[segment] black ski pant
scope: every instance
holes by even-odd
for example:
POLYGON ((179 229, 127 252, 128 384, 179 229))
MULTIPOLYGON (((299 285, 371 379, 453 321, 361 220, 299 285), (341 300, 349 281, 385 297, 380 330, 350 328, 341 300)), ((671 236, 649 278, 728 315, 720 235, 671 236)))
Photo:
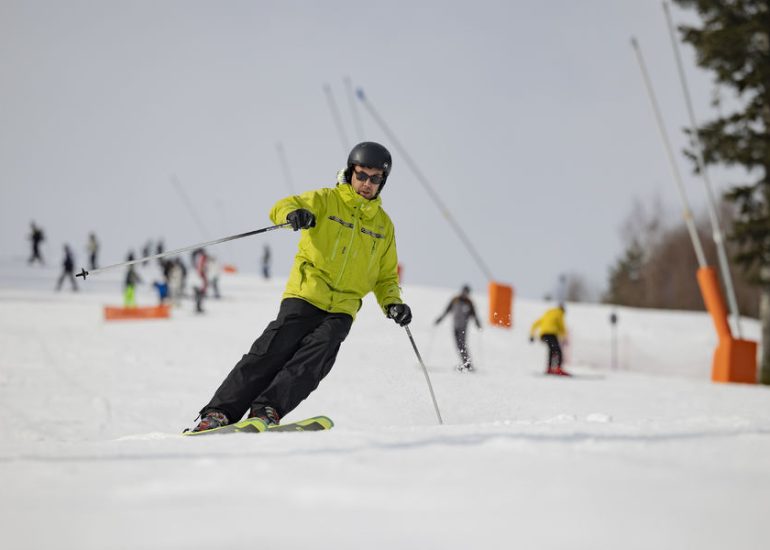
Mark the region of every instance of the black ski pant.
POLYGON ((557 335, 551 334, 542 334, 541 339, 548 347, 548 361, 547 365, 549 370, 560 367, 562 363, 562 352, 557 335))
POLYGON ((73 272, 64 270, 61 274, 57 282, 56 286, 56 290, 59 291, 67 278, 70 282, 73 290, 77 291, 78 289, 77 283, 73 272))
POLYGON ((283 417, 299 405, 318 385, 332 368, 341 344, 349 333, 353 320, 349 314, 326 312, 301 299, 287 298, 282 301, 277 319, 271 322, 222 383, 211 400, 201 411, 201 416, 211 410, 222 411, 231 422, 238 422, 251 407, 272 406, 283 417))
POLYGON ((471 366, 471 362, 466 340, 466 335, 467 331, 464 327, 463 329, 456 328, 454 329, 455 341, 456 345, 462 361, 462 366, 466 367, 471 366))

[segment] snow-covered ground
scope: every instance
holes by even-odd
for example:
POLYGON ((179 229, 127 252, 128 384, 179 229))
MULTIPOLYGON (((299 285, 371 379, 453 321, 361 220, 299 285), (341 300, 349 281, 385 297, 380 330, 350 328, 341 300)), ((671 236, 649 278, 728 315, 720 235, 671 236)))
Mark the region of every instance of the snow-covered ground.
MULTIPOLYGON (((517 298, 513 330, 489 328, 471 334, 470 344, 479 372, 457 374, 449 321, 432 326, 454 290, 408 286, 403 291, 414 312, 413 334, 425 358, 446 425, 438 426, 425 382, 405 332, 380 314, 368 298, 330 374, 315 393, 285 420, 326 413, 337 423, 331 432, 185 438, 178 433, 192 424, 199 409, 277 311, 283 280, 268 283, 245 274, 222 278, 223 300, 207 302, 207 314, 196 317, 188 300, 168 321, 104 322, 101 306, 120 303, 121 272, 88 279, 80 293, 52 292, 56 270, 0 261, 0 526, 0 549, 156 549, 160 548, 355 549, 579 548, 592 549, 769 549, 765 522, 770 504, 770 387, 712 384, 708 379, 715 340, 710 320, 703 314, 618 309, 619 369, 611 370, 609 307, 569 304, 567 318, 571 333, 567 368, 580 376, 569 379, 544 377, 544 345, 528 343, 528 326, 548 305, 517 298)), ((475 289, 477 308, 486 313, 484 289, 475 289)), ((758 325, 746 320, 747 337, 758 339, 758 325)), ((139 292, 139 302, 155 303, 146 287, 139 292)))

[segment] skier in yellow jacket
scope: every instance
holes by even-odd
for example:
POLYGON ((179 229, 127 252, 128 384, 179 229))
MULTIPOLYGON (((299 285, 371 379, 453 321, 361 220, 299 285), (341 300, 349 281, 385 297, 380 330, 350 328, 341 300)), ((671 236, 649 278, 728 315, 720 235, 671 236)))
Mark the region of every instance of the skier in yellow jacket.
POLYGON ((565 308, 562 303, 558 307, 547 310, 539 319, 534 322, 530 330, 530 342, 534 342, 537 335, 539 334, 540 338, 548 347, 549 353, 546 374, 550 374, 566 376, 571 376, 561 368, 562 362, 562 352, 559 339, 566 336, 566 329, 564 321, 565 308))
POLYGON ((409 325, 412 316, 410 308, 401 301, 397 270, 398 263, 393 224, 381 206, 380 194, 391 171, 392 159, 386 148, 374 142, 364 142, 355 146, 349 155, 344 177, 334 188, 324 188, 279 200, 272 209, 269 215, 275 224, 289 222, 295 231, 302 230, 297 253, 276 320, 272 321, 222 383, 211 400, 200 412, 201 420, 193 431, 211 429, 239 421, 247 411, 250 418, 257 417, 269 424, 276 424, 312 392, 329 372, 366 294, 373 291, 384 314, 402 326, 409 325))

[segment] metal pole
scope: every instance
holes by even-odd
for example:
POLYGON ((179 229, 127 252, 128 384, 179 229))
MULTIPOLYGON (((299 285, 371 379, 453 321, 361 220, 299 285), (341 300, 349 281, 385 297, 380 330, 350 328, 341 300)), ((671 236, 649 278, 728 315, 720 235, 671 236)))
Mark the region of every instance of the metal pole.
POLYGON ((435 411, 440 425, 443 425, 443 421, 439 409, 434 392, 428 373, 427 369, 424 364, 416 345, 414 339, 408 326, 404 326, 406 331, 424 374, 430 393, 435 411))
POLYGON ((340 114, 332 93, 331 88, 328 84, 324 84, 323 88, 326 95, 329 106, 345 152, 346 154, 350 151, 349 142, 345 133, 340 114))
POLYGON ((708 210, 712 231, 713 239, 716 245, 720 270, 725 287, 729 304, 739 339, 742 339, 742 334, 739 310, 723 236, 721 225, 716 208, 716 203, 712 184, 707 171, 703 155, 703 145, 698 136, 696 119, 689 90, 684 72, 678 43, 676 39, 671 16, 667 2, 663 2, 663 7, 667 22, 685 100, 690 121, 692 145, 695 152, 696 165, 703 179, 706 190, 708 210))
POLYGON ((494 280, 491 272, 478 253, 464 232, 462 228, 452 216, 449 211, 431 185, 427 179, 422 173, 396 137, 378 113, 365 97, 363 90, 359 88, 357 91, 357 96, 394 145, 417 178, 418 182, 422 185, 467 249, 489 282, 494 280))
POLYGON ((180 195, 187 208, 197 225, 203 236, 207 238, 210 234, 202 220, 198 215, 193 206, 189 198, 182 187, 177 175, 172 174, 170 178, 172 183, 180 195))
POLYGON ((345 77, 344 82, 353 118, 355 130, 358 141, 364 141, 364 133, 356 103, 352 83, 350 77, 345 77))
POLYGON ((90 271, 81 268, 81 272, 75 275, 81 277, 85 280, 88 275, 95 275, 116 268, 132 265, 146 261, 162 258, 179 254, 193 249, 202 248, 246 237, 251 236, 286 227, 292 225, 288 222, 271 226, 252 231, 192 245, 162 253, 148 256, 130 261, 123 262, 90 271))
POLYGON ((631 42, 636 54, 642 74, 653 109, 658 128, 667 154, 673 176, 683 204, 683 216, 694 247, 698 263, 700 268, 706 267, 707 263, 700 239, 695 226, 684 186, 665 127, 644 61, 640 47, 636 39, 632 37, 631 42))
POLYGON ((284 148, 281 142, 276 142, 276 149, 278 153, 279 159, 281 163, 284 174, 284 178, 287 186, 291 195, 295 195, 294 187, 289 165, 287 159, 284 148))

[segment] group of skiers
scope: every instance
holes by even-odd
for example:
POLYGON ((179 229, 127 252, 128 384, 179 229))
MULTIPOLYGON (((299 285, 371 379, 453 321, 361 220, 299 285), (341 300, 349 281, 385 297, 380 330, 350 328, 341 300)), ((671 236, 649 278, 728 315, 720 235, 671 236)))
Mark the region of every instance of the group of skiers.
MULTIPOLYGON (((65 280, 69 280, 73 291, 78 291, 78 286, 75 277, 75 259, 73 251, 69 244, 65 243, 63 246, 62 270, 55 287, 56 291, 60 291, 65 280)), ((30 226, 30 232, 28 236, 31 247, 31 253, 27 263, 31 265, 38 263, 41 265, 45 265, 41 249, 41 245, 45 240, 45 234, 42 228, 35 223, 35 221, 31 221, 30 226)), ((89 257, 90 269, 97 269, 97 260, 99 248, 99 244, 94 233, 90 232, 86 246, 86 249, 89 257)))
MULTIPOLYGON (((339 172, 336 185, 280 199, 268 213, 274 224, 288 223, 294 231, 301 231, 298 248, 277 315, 227 375, 208 402, 201 408, 193 432, 214 429, 239 421, 244 415, 260 419, 267 425, 276 424, 310 394, 329 373, 366 295, 373 291, 383 315, 405 328, 412 321, 412 311, 401 298, 394 224, 382 207, 381 194, 391 173, 392 159, 388 149, 376 142, 362 142, 349 152, 346 168, 339 172)), ((466 284, 435 321, 436 326, 451 312, 455 341, 460 358, 459 371, 469 372, 474 370, 467 344, 467 327, 471 320, 482 329, 466 284)), ((563 375, 558 338, 564 334, 563 307, 548 312, 531 327, 531 341, 539 334, 549 348, 548 373, 563 375)), ((202 299, 210 289, 218 296, 217 275, 212 270, 213 258, 201 248, 192 254, 194 270, 200 280, 194 284, 197 311, 202 311, 202 299)), ((160 260, 166 289, 161 298, 181 296, 187 271, 178 257, 167 261, 160 260)), ((128 267, 125 283, 126 305, 135 304, 134 289, 140 279, 134 264, 128 267)), ((29 263, 42 259, 39 249, 43 231, 33 225, 33 253, 29 263)), ((74 272, 74 262, 70 248, 65 246, 64 274, 74 272)), ((98 245, 94 237, 88 242, 92 268, 96 266, 98 245)), ((270 250, 265 246, 263 257, 263 276, 269 278, 270 250)))

